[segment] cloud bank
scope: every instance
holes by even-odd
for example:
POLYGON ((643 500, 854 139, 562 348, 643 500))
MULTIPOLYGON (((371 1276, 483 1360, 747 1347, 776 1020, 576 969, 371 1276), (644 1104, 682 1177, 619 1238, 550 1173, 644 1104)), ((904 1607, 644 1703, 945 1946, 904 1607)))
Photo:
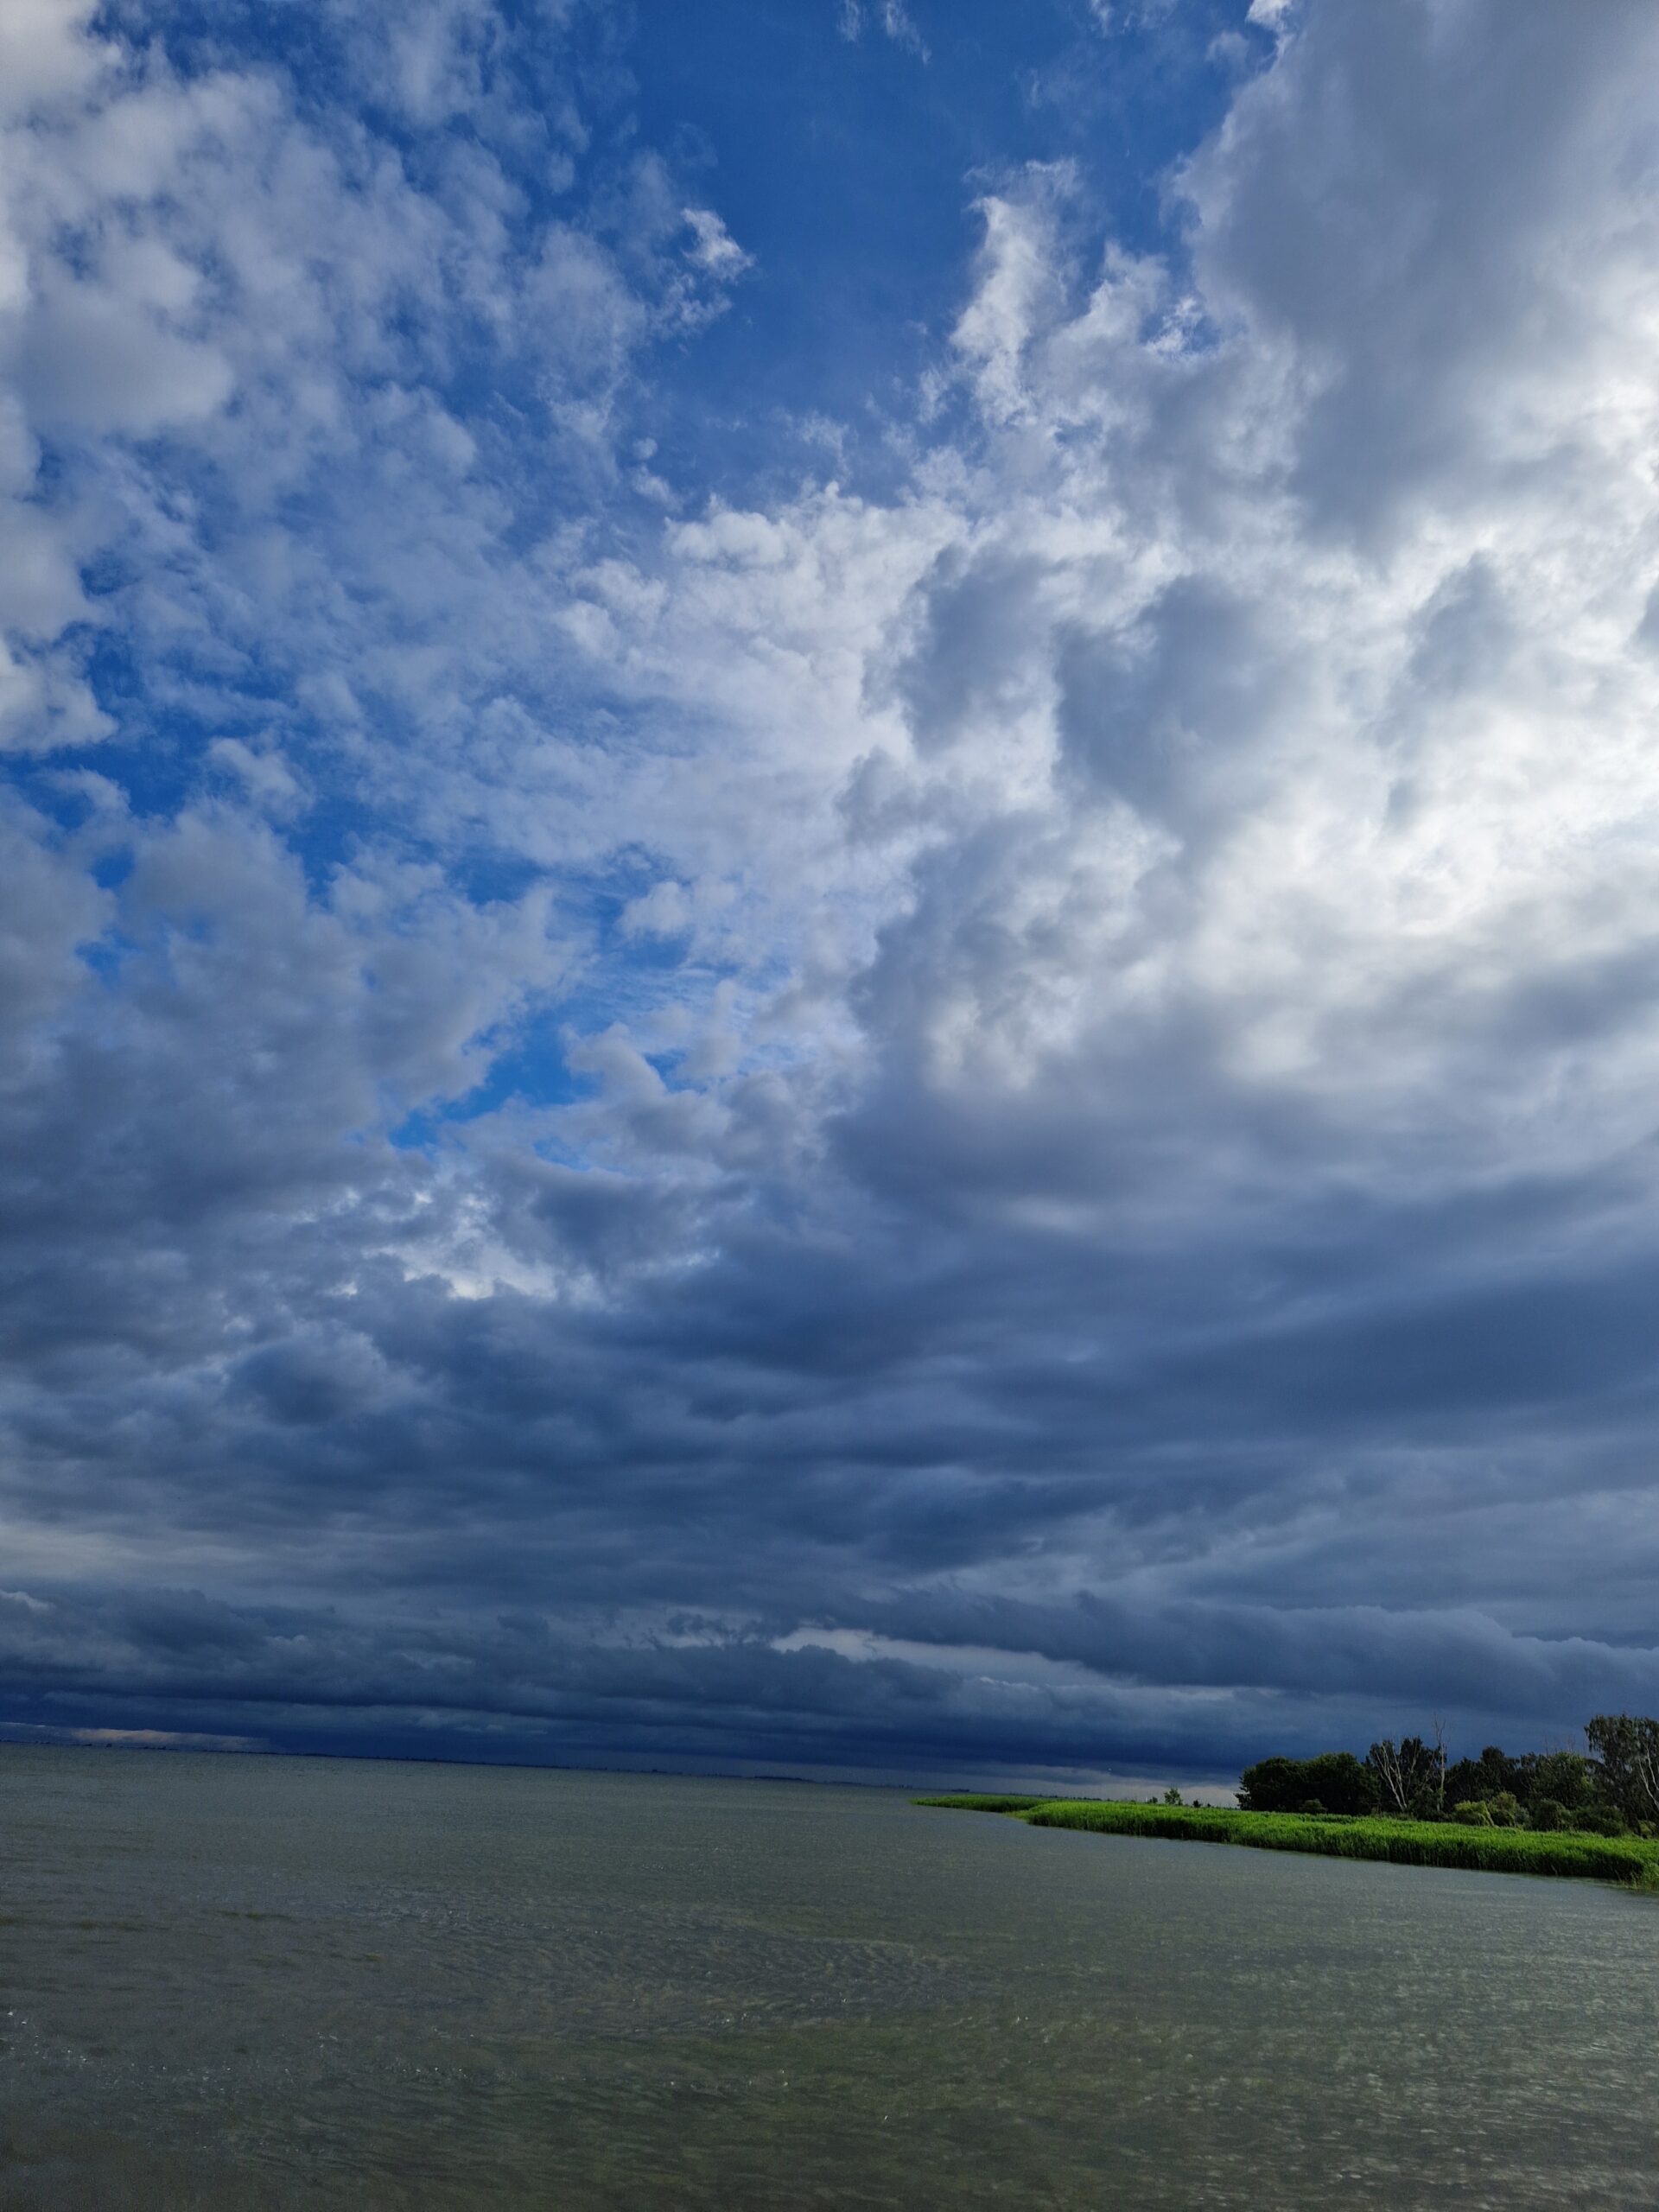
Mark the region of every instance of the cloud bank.
MULTIPOLYGON (((35 0, 0 22, 0 1724, 328 1748, 926 1774, 1222 1772, 1443 1716, 1459 1742, 1559 1736, 1597 1708, 1659 1705, 1655 1421, 1659 1085, 1659 536, 1655 14, 1637 1, 1448 0, 1217 12, 1221 120, 1156 179, 1157 239, 1126 239, 1069 154, 954 178, 977 238, 920 382, 876 394, 861 425, 755 419, 760 466, 718 467, 695 426, 737 408, 698 365, 763 344, 771 270, 706 154, 638 124, 656 22, 585 0, 319 7, 302 37, 257 10, 35 0)), ((958 17, 824 6, 826 71, 868 21, 939 67, 958 17)), ((1164 32, 1094 12, 1077 67, 1164 32)))

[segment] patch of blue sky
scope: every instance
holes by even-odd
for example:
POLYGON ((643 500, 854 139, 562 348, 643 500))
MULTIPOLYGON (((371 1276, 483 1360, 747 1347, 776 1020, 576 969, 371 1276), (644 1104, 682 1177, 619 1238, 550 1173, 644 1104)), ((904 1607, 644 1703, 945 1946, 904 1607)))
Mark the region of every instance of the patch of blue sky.
MULTIPOLYGON (((400 1118, 386 1133, 394 1147, 435 1155, 448 1134, 511 1107, 542 1112, 594 1099, 603 1089, 601 1077, 572 1063, 567 1048, 572 1041, 635 1020, 644 1027, 663 1010, 663 979, 671 979, 676 1004, 690 1008, 706 1007, 721 978, 714 970, 684 967, 666 947, 634 948, 627 960, 587 978, 550 1006, 526 1014, 506 1035, 477 1039, 480 1068, 479 1083, 457 1096, 429 1101, 400 1118)), ((673 1089, 684 1046, 640 1046, 641 1055, 673 1089)), ((581 1154, 549 1129, 537 1140, 537 1150, 581 1165, 581 1154)))
POLYGON ((97 938, 83 941, 75 948, 78 959, 87 972, 95 977, 106 993, 113 994, 119 990, 129 963, 137 948, 132 938, 119 931, 110 931, 97 938))
POLYGON ((1033 162, 1067 161, 1075 170, 1078 282, 1092 282, 1107 237, 1134 251, 1180 252, 1180 235, 1162 188, 1170 168, 1220 119, 1241 67, 1265 59, 1269 47, 1235 0, 1121 10, 1109 32, 1084 0, 1031 0, 1031 5, 918 3, 909 10, 927 57, 869 27, 849 41, 830 0, 709 0, 695 10, 646 0, 632 56, 643 135, 703 168, 706 194, 754 265, 724 315, 699 334, 653 395, 648 420, 664 474, 690 497, 797 474, 839 474, 855 488, 887 491, 910 466, 907 449, 887 435, 894 419, 912 417, 914 390, 964 302, 977 226, 972 201, 1033 162))
POLYGON ((477 1085, 458 1097, 427 1103, 404 1116, 385 1132, 394 1148, 435 1156, 442 1148, 446 1134, 514 1105, 543 1110, 574 1104, 595 1094, 595 1079, 569 1066, 563 1048, 563 1024, 537 1022, 512 1045, 494 1051, 477 1085))

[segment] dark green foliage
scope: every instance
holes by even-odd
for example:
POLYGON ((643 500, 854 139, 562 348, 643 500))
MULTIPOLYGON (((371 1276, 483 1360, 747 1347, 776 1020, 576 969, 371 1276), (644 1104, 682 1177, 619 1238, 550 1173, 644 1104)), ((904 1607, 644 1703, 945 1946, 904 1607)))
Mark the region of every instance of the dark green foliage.
POLYGON ((1238 1796, 1243 1809, 1264 1812, 1290 1811, 1307 1789, 1303 1777, 1306 1763, 1275 1756, 1247 1767, 1242 1772, 1238 1796))
POLYGON ((1032 1796, 962 1794, 958 1793, 918 1798, 915 1802, 919 1805, 952 1809, 978 1810, 1011 1815, 1021 1814, 1047 1801, 1032 1796))
POLYGON ((1375 1811, 1377 1802, 1373 1781, 1362 1762, 1347 1751, 1325 1752, 1303 1764, 1306 1793, 1332 1814, 1355 1816, 1375 1811))
POLYGON ((1659 1719, 1623 1714, 1597 1716, 1586 1724, 1586 1735, 1598 1762, 1602 1791, 1628 1822, 1659 1819, 1659 1719))
MULTIPOLYGON (((1471 1827, 1448 1821, 1419 1822, 1387 1818, 1326 1819, 1201 1808, 1145 1805, 1132 1802, 1053 1800, 1026 1805, 1015 1815, 1033 1824, 1135 1836, 1236 1845, 1408 1865, 1608 1880, 1659 1890, 1659 1841, 1633 1838, 1607 1839, 1587 1834, 1547 1834, 1484 1824, 1471 1827)), ((1001 1810, 1006 1800, 957 1797, 939 1802, 963 1809, 1001 1810)))
MULTIPOLYGON (((1454 1807, 1468 1801, 1494 1803, 1512 1797, 1536 1827, 1535 1808, 1551 1802, 1570 1815, 1591 1808, 1597 1801, 1598 1771, 1587 1757, 1571 1751, 1513 1756, 1491 1745, 1476 1758, 1459 1760, 1447 1768, 1445 1801, 1454 1807)), ((1573 1826, 1571 1818, 1558 1825, 1573 1826)))
POLYGON ((1597 1777, 1591 1761, 1582 1754, 1570 1751, 1557 1751, 1536 1756, 1531 1762, 1529 1789, 1516 1792, 1535 1807, 1544 1802, 1555 1802, 1569 1811, 1592 1804, 1596 1796, 1597 1777))
POLYGON ((1495 1745, 1488 1745, 1477 1758, 1464 1758, 1449 1766, 1446 1778, 1446 1802, 1491 1800, 1506 1791, 1523 1803, 1530 1796, 1529 1761, 1526 1758, 1511 1757, 1495 1745))
POLYGON ((1185 1807, 1173 1787, 1145 1805, 1007 1796, 956 1796, 918 1802, 1013 1814, 1044 1825, 1080 1826, 1441 1865, 1476 1865, 1540 1872, 1593 1873, 1659 1885, 1659 1719, 1621 1714, 1597 1716, 1586 1726, 1592 1758, 1569 1749, 1511 1756, 1495 1745, 1448 1766, 1439 1729, 1433 1745, 1419 1737, 1379 1739, 1363 1763, 1344 1751, 1302 1760, 1274 1756, 1247 1767, 1240 1778, 1239 1811, 1185 1807), (1442 1847, 1423 1841, 1439 1828, 1447 1835, 1442 1847))
POLYGON ((1371 1745, 1364 1763, 1374 1780, 1377 1810, 1395 1818, 1433 1819, 1442 1815, 1448 1777, 1443 1752, 1414 1736, 1401 1739, 1383 1738, 1371 1745))
POLYGON ((1601 1837, 1619 1837, 1626 1833, 1626 1824, 1623 1817, 1617 1810, 1605 1807, 1592 1807, 1573 1815, 1574 1823, 1579 1831, 1601 1837))
POLYGON ((1374 1777, 1351 1752, 1326 1752, 1307 1761, 1273 1758, 1245 1769, 1241 1777, 1240 1804, 1245 1809, 1267 1812, 1293 1812, 1315 1799, 1330 1814, 1354 1815, 1376 1810, 1377 1801, 1374 1777))
POLYGON ((1572 1750, 1514 1755, 1494 1745, 1448 1765, 1440 1746, 1414 1736, 1373 1743, 1363 1764, 1346 1753, 1329 1753, 1310 1761, 1271 1757, 1243 1770, 1239 1804, 1248 1811, 1290 1813, 1303 1810, 1314 1800, 1332 1812, 1424 1820, 1445 1819, 1451 1808, 1478 1803, 1491 1805, 1495 1827, 1532 1825, 1532 1808, 1548 1803, 1562 1808, 1566 1828, 1545 1827, 1542 1832, 1590 1831, 1614 1835, 1659 1821, 1659 1719, 1626 1714, 1598 1716, 1586 1728, 1594 1758, 1572 1750))

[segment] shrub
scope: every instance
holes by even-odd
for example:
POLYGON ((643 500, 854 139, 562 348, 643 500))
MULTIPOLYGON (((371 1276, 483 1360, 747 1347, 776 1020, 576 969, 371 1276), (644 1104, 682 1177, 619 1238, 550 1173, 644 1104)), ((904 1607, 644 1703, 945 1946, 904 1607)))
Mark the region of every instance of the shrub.
POLYGON ((1017 1815, 1049 1801, 1031 1795, 965 1793, 950 1793, 917 1799, 918 1804, 950 1809, 969 1809, 1017 1815))
POLYGON ((1560 1832, 1570 1826, 1567 1808, 1558 1800, 1546 1797, 1537 1801, 1530 1809, 1530 1824, 1535 1830, 1547 1833, 1560 1832))
POLYGON ((1627 1832, 1625 1822, 1618 1812, 1605 1808, 1592 1808, 1574 1815, 1574 1826, 1579 1832, 1606 1838, 1624 1836, 1627 1832))
POLYGON ((1484 1800, 1465 1800, 1459 1802, 1454 1808, 1453 1819, 1459 1823, 1472 1827, 1491 1827, 1497 1825, 1490 1802, 1484 1800))
POLYGON ((1488 1801, 1492 1821, 1495 1825, 1508 1827, 1525 1827, 1527 1820, 1526 1813, 1514 1793, 1505 1790, 1499 1792, 1488 1801))

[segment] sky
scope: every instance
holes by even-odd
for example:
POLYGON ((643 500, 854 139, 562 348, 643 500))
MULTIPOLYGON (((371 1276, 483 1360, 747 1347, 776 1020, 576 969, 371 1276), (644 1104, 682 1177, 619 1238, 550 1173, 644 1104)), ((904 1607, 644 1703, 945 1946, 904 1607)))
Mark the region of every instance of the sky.
POLYGON ((1245 1761, 1443 1727, 1453 1751, 1563 1742, 1593 1712, 1659 1709, 1659 13, 1645 0, 8 0, 0 43, 0 1735, 911 1780, 1226 1781, 1245 1761))

